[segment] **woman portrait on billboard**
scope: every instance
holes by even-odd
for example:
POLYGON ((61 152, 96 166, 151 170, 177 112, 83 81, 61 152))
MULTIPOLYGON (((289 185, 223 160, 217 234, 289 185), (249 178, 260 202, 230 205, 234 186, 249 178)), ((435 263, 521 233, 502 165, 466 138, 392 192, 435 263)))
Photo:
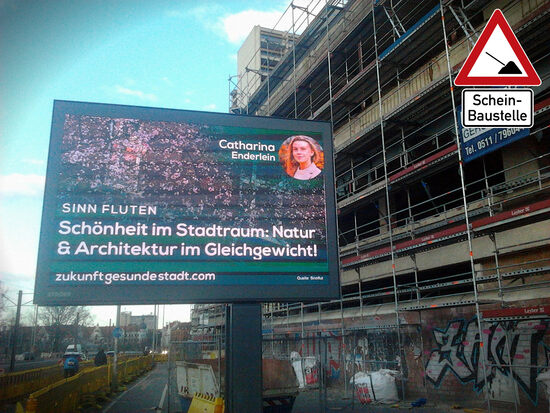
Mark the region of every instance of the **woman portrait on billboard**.
POLYGON ((292 177, 299 180, 309 180, 316 177, 320 174, 324 164, 324 155, 321 147, 313 138, 303 135, 298 135, 288 138, 283 144, 279 152, 280 159, 284 169, 287 174, 292 177))

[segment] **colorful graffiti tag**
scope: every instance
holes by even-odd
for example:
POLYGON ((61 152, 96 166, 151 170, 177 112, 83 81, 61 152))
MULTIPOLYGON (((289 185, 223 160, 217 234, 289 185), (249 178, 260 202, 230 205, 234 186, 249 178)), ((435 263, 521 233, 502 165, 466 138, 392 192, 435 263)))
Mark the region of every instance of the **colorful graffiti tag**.
MULTIPOLYGON (((331 331, 324 331, 320 333, 307 332, 301 344, 301 348, 298 349, 298 352, 302 357, 313 356, 320 360, 322 359, 323 363, 326 367, 326 378, 338 380, 340 373, 340 363, 342 351, 342 337, 335 332, 331 331), (326 350, 322 350, 321 341, 323 341, 326 345, 326 350)), ((294 337, 298 340, 300 337, 297 333, 294 337)))
POLYGON ((474 316, 472 320, 457 319, 450 321, 445 329, 434 329, 433 334, 437 347, 431 351, 429 359, 426 365, 426 378, 438 388, 449 371, 463 383, 473 382, 475 392, 479 392, 485 387, 486 381, 490 387, 497 375, 512 376, 533 403, 537 405, 538 390, 536 378, 541 369, 549 365, 550 348, 545 344, 543 340, 549 326, 548 320, 531 320, 482 323, 483 342, 481 347, 477 320, 474 316), (480 350, 484 350, 485 370, 480 359, 482 354, 480 350))

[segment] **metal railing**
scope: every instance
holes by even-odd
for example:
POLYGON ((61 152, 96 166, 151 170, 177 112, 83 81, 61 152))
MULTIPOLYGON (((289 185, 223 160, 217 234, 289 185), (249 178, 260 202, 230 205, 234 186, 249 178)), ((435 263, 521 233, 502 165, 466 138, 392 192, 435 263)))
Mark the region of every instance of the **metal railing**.
MULTIPOLYGON (((359 243, 373 247, 381 243, 390 235, 386 232, 389 220, 394 229, 393 234, 394 238, 399 238, 400 234, 404 236, 428 232, 448 224, 451 218, 453 224, 464 220, 464 212, 461 206, 462 197, 461 188, 457 186, 441 194, 388 214, 380 215, 376 219, 340 233, 340 246, 345 247, 349 245, 354 248, 359 243), (405 218, 395 218, 404 214, 405 218)), ((524 198, 529 198, 550 188, 550 166, 542 166, 533 171, 527 172, 507 181, 489 186, 488 181, 501 180, 508 173, 522 170, 526 165, 536 163, 543 165, 550 159, 550 153, 546 153, 497 172, 483 177, 466 184, 467 196, 469 205, 468 212, 470 217, 485 213, 490 215, 516 206, 518 201, 524 198), (472 190, 483 186, 483 189, 472 190)))

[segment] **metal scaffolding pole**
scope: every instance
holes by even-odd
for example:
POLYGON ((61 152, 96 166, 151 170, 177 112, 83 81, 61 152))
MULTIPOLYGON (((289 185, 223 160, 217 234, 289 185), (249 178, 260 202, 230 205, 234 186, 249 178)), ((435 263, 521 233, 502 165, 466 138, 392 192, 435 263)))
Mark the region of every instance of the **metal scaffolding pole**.
POLYGON ((271 116, 270 105, 270 76, 271 70, 268 70, 267 79, 267 116, 271 116))
MULTIPOLYGON (((449 5, 448 6, 448 7, 451 12, 462 29, 468 39, 472 45, 473 46, 475 45, 475 41, 468 31, 464 24, 459 17, 453 8, 449 5)), ((475 31, 469 22, 462 10, 462 15, 465 20, 466 24, 468 24, 471 28, 472 32, 475 33, 475 31)))
POLYGON ((354 236, 356 248, 357 254, 359 251, 359 238, 357 228, 357 211, 355 210, 353 211, 354 223, 354 236))
MULTIPOLYGON (((271 63, 270 48, 270 43, 269 38, 266 42, 267 48, 267 74, 266 78, 267 84, 266 83, 267 89, 267 111, 265 114, 266 116, 270 116, 270 83, 271 63)), ((260 54, 260 71, 261 69, 261 52, 260 54)), ((261 82, 262 82, 261 78, 261 74, 260 77, 260 88, 261 86, 261 82)), ((261 44, 260 47, 261 49, 261 44)))
POLYGON ((287 328, 289 327, 290 323, 289 319, 290 315, 289 310, 289 303, 286 303, 286 322, 287 328))
MULTIPOLYGON (((387 214, 386 222, 388 227, 391 259, 391 269, 393 281, 394 296, 395 314, 397 326, 398 349, 400 359, 403 360, 401 352, 401 333, 399 313, 397 285, 395 258, 393 239, 393 232, 391 222, 391 214, 389 194, 389 182, 387 166, 387 158, 384 131, 384 123, 382 103, 381 85, 380 80, 380 64, 378 50, 376 25, 375 10, 375 0, 372 0, 372 11, 373 33, 377 81, 378 101, 379 116, 384 172, 385 191, 387 214)), ((402 397, 405 398, 405 391, 402 361, 399 365, 401 380, 402 397)))
POLYGON ((493 209, 492 211, 490 192, 491 190, 488 181, 485 157, 482 157, 483 168, 484 176, 485 189, 487 194, 487 201, 489 208, 489 215, 493 217, 493 209))
POLYGON ((230 114, 231 110, 232 104, 231 85, 232 81, 231 83, 232 76, 230 74, 228 77, 228 111, 230 114))
POLYGON ((501 302, 501 307, 504 307, 504 294, 502 288, 502 276, 500 270, 499 260, 498 255, 499 252, 498 247, 496 242, 496 238, 494 233, 491 233, 489 236, 492 242, 493 242, 494 250, 495 270, 496 270, 498 286, 498 294, 500 298, 501 302))
POLYGON ((418 268, 416 259, 416 255, 414 252, 412 255, 411 253, 411 258, 414 264, 414 270, 415 286, 415 290, 417 303, 419 306, 420 302, 420 290, 418 280, 418 268))
POLYGON ((294 102, 294 118, 298 118, 297 111, 297 94, 296 71, 296 64, 295 41, 295 30, 294 9, 294 5, 292 1, 291 5, 292 27, 292 45, 293 67, 293 80, 294 102))
POLYGON ((454 91, 450 61, 450 54, 446 31, 444 5, 442 0, 440 0, 440 9, 445 49, 452 106, 458 157, 459 161, 459 172, 461 183, 462 195, 468 245, 473 289, 477 324, 480 343, 479 343, 484 381, 484 391, 486 395, 487 403, 489 412, 491 412, 491 405, 489 387, 487 380, 486 351, 484 347, 483 334, 479 304, 476 274, 473 253, 472 237, 468 213, 468 209, 464 173, 464 167, 461 152, 461 145, 459 135, 456 111, 456 106, 454 98, 454 91))
MULTIPOLYGON (((344 316, 343 301, 344 300, 340 299, 341 321, 341 332, 342 340, 344 340, 345 330, 344 316)), ((347 375, 347 371, 344 367, 343 376, 344 374, 344 380, 345 394, 347 394, 348 390, 347 386, 348 382, 347 375)), ((345 358, 344 350, 342 346, 341 348, 340 357, 345 358)))
POLYGON ((330 120, 334 128, 333 115, 333 104, 332 85, 331 62, 330 41, 328 19, 328 11, 329 9, 328 4, 328 0, 325 3, 325 12, 326 10, 325 17, 326 32, 327 54, 327 58, 328 80, 329 102, 330 112, 330 120))
POLYGON ((301 335, 302 341, 304 338, 304 307, 303 302, 300 303, 301 311, 301 335))
MULTIPOLYGON (((510 345, 509 340, 509 332, 507 328, 504 328, 505 333, 506 337, 505 342, 505 348, 510 366, 509 365, 510 371, 510 375, 509 377, 512 381, 512 385, 514 389, 514 401, 515 413, 518 413, 519 391, 518 393, 517 384, 514 379, 513 364, 513 360, 511 357, 510 345)), ((512 324, 509 322, 509 326, 512 324)))
POLYGON ((362 287, 360 271, 359 269, 356 269, 358 277, 358 286, 359 298, 360 310, 360 314, 361 322, 363 319, 363 306, 362 287))

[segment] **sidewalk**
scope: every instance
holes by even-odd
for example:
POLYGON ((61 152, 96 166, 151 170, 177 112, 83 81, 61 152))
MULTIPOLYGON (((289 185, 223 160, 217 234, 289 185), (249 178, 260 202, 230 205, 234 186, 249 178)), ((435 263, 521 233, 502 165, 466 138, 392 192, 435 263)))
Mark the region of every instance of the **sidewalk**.
POLYGON ((155 367, 147 374, 133 383, 130 383, 127 389, 121 393, 113 397, 111 402, 103 406, 103 410, 88 410, 84 413, 102 412, 105 413, 134 413, 169 412, 173 413, 181 411, 177 395, 177 391, 174 377, 171 383, 171 395, 168 391, 168 363, 156 363, 155 367), (167 408, 170 404, 170 409, 167 408))

